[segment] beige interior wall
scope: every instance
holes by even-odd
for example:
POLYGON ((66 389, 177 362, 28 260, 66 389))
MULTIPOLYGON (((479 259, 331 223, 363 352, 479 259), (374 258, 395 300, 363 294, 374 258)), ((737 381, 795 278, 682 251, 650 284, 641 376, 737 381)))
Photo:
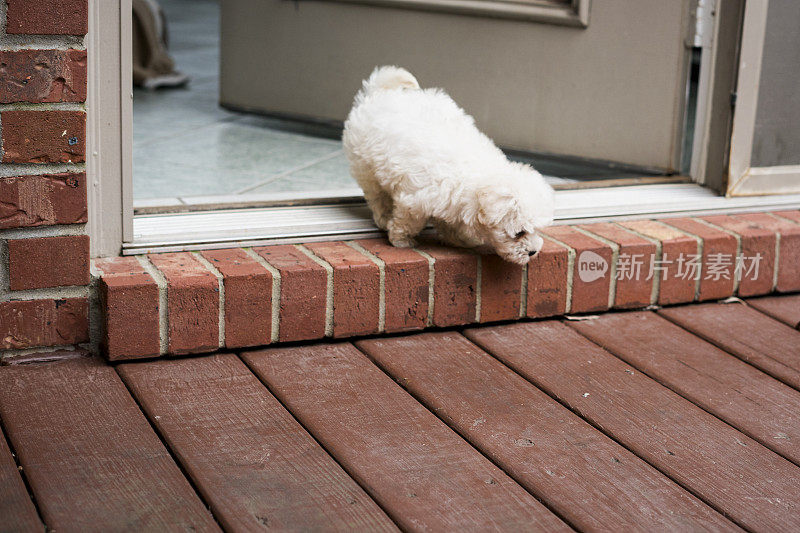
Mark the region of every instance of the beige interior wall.
POLYGON ((584 29, 546 24, 320 1, 252 0, 223 0, 222 5, 222 103, 267 112, 292 114, 342 121, 362 80, 376 64, 398 64, 411 70, 424 86, 442 86, 473 116, 484 131, 505 147, 618 161, 625 163, 671 169, 677 167, 686 68, 685 38, 691 0, 592 0, 589 27, 584 29))

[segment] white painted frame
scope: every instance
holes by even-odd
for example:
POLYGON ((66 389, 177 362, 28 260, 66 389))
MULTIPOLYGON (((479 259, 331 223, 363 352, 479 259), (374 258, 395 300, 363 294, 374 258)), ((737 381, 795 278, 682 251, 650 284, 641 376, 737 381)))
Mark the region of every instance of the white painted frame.
MULTIPOLYGON (((89 231, 93 257, 162 251, 186 250, 284 242, 326 240, 378 234, 362 202, 336 206, 312 205, 263 209, 228 209, 210 212, 142 216, 133 219, 132 181, 131 0, 89 0, 90 15, 87 45, 89 60, 87 174, 89 185, 89 231)), ((800 207, 800 194, 746 199, 723 198, 695 184, 666 184, 557 192, 556 220, 560 223, 594 220, 796 208, 800 207)), ((780 169, 750 169, 737 159, 737 169, 745 168, 749 179, 761 171, 764 176, 781 176, 780 169)), ((758 28, 751 15, 747 46, 755 47, 758 28)), ((742 143, 741 135, 746 131, 745 117, 739 115, 736 142, 742 143)), ((749 57, 760 57, 761 47, 748 49, 749 57)), ((750 135, 746 153, 749 158, 754 112, 750 120, 750 135)), ((758 76, 751 69, 748 74, 757 86, 758 76)), ((745 92, 744 98, 754 102, 758 92, 749 95, 745 92)), ((760 0, 749 0, 748 9, 754 4, 760 0)), ((760 40, 763 46, 763 19, 760 40)), ((339 192, 346 196, 354 192, 339 192)))
POLYGON ((769 0, 748 0, 745 7, 738 75, 736 103, 733 120, 727 192, 727 196, 754 196, 772 194, 800 193, 800 165, 795 165, 764 167, 751 167, 751 158, 754 136, 763 50, 767 27, 767 17, 769 0))
POLYGON ((705 171, 708 154, 708 148, 711 106, 709 102, 713 88, 713 75, 716 57, 715 49, 719 31, 720 17, 715 15, 718 0, 699 0, 696 16, 696 33, 694 45, 701 47, 701 65, 700 63, 692 152, 689 175, 698 183, 705 183, 705 171), (701 37, 697 43, 697 35, 701 37))
POLYGON ((133 238, 132 173, 132 35, 132 15, 131 0, 89 0, 89 31, 87 40, 88 82, 86 107, 87 117, 87 162, 88 226, 92 257, 114 256, 120 254, 123 242, 130 242, 133 238))
POLYGON ((326 0, 340 2, 440 12, 489 17, 521 20, 586 28, 589 23, 590 0, 572 0, 568 3, 549 0, 368 0, 326 0))

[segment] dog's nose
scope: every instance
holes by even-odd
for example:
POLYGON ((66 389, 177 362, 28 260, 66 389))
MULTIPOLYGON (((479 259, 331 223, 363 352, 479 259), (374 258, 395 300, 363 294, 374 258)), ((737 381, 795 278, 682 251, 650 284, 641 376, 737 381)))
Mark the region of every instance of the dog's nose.
POLYGON ((529 251, 528 255, 531 257, 535 256, 538 252, 537 250, 532 250, 534 251, 529 251))

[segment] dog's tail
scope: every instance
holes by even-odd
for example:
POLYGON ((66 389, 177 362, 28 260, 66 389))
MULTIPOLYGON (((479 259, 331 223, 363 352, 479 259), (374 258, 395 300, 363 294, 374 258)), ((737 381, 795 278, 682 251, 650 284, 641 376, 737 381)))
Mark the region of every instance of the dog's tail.
POLYGON ((381 66, 374 69, 368 79, 364 80, 362 89, 359 95, 361 98, 379 90, 404 89, 420 89, 419 85, 415 77, 409 72, 402 68, 394 66, 381 66))

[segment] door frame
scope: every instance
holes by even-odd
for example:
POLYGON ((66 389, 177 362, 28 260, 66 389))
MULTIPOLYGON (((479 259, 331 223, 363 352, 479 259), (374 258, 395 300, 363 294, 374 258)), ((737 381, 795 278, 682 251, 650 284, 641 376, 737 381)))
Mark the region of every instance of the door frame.
MULTIPOLYGON (((152 242, 155 236, 142 231, 148 224, 147 216, 134 221, 132 171, 131 0, 89 0, 87 128, 89 156, 87 162, 89 217, 87 229, 90 236, 92 257, 215 246, 237 246, 245 243, 313 240, 339 238, 352 234, 355 227, 368 233, 376 230, 360 227, 362 217, 338 220, 344 225, 340 228, 324 225, 290 237, 276 232, 259 234, 259 229, 275 228, 273 223, 264 224, 239 222, 225 239, 214 241, 196 233, 177 234, 168 242, 152 242)), ((800 207, 800 195, 773 196, 769 199, 739 199, 730 203, 695 184, 679 185, 625 186, 612 189, 588 189, 580 191, 558 191, 557 196, 571 197, 569 209, 557 210, 556 219, 560 222, 609 218, 667 216, 671 213, 687 214, 704 211, 723 212, 800 207), (666 197, 670 207, 656 205, 666 197), (645 201, 658 195, 659 202, 645 201)), ((722 33, 716 20, 712 46, 717 63, 706 89, 710 104, 718 106, 721 96, 729 96, 729 86, 720 74, 718 38, 722 33)), ((727 119, 723 117, 723 127, 705 125, 700 133, 704 142, 715 139, 726 144, 733 139, 727 134, 727 119)), ((241 209, 228 209, 206 214, 210 228, 225 228, 241 209)), ((175 227, 188 222, 199 213, 165 214, 159 222, 175 227)), ((710 183, 708 168, 725 164, 710 156, 698 166, 706 170, 702 176, 692 176, 695 181, 710 183)), ((745 117, 741 114, 737 118, 734 142, 739 147, 746 129, 745 117)), ((764 29, 750 16, 748 28, 748 44, 764 29)), ((745 170, 745 176, 756 176, 749 167, 749 161, 739 158, 732 167, 734 172, 745 170)), ((757 9, 763 1, 763 10, 755 13, 761 16, 766 12, 766 0, 747 0, 748 9, 757 9)), ((754 81, 756 92, 744 99, 757 97, 757 78, 750 69, 741 79, 754 81)), ((734 49, 733 28, 727 27, 724 31, 734 49)), ((321 206, 309 205, 307 215, 310 220, 321 206)), ((774 169, 764 173, 774 181, 782 175, 774 169)), ((739 148, 731 148, 731 155, 740 156, 739 148)), ((731 179, 731 183, 740 188, 739 181, 731 179)), ((295 213, 302 220, 304 210, 295 213)))
POLYGON ((90 253, 93 258, 120 255, 123 243, 133 241, 132 124, 132 0, 88 0, 87 71, 87 150, 88 216, 87 231, 90 236, 90 253))
POLYGON ((727 192, 727 196, 753 196, 771 194, 800 192, 800 165, 757 167, 750 166, 753 145, 764 44, 767 30, 767 16, 770 0, 748 0, 746 4, 742 32, 735 106, 731 139, 727 192))

